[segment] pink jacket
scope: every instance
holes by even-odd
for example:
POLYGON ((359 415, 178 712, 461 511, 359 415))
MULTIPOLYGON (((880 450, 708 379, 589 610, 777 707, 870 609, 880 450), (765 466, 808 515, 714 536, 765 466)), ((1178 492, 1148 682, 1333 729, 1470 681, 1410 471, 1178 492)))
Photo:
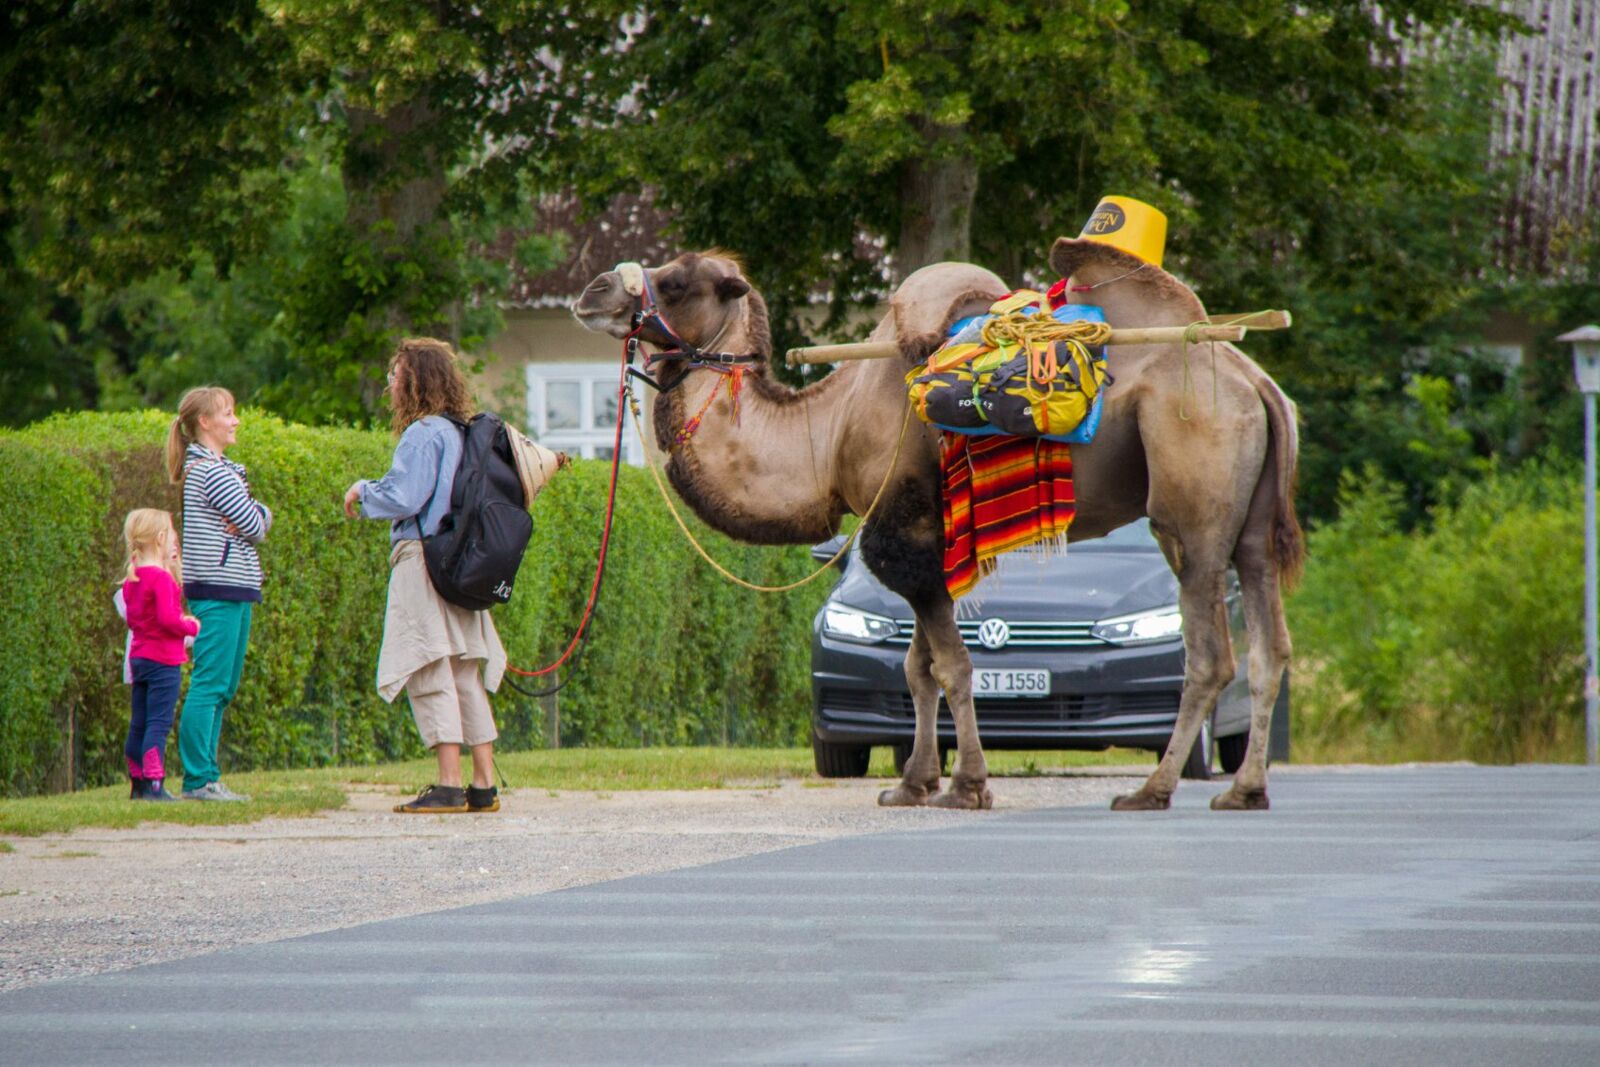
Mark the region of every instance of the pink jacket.
POLYGON ((181 595, 178 585, 169 572, 159 567, 147 566, 136 569, 137 580, 124 581, 122 588, 132 640, 129 658, 141 658, 168 665, 180 665, 188 661, 184 638, 196 635, 199 629, 194 621, 183 618, 181 595))

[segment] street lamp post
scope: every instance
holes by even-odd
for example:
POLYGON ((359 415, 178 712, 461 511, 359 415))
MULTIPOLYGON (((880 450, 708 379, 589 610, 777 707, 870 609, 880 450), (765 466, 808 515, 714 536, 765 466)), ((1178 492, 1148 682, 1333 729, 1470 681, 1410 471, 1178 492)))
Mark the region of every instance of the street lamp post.
POLYGON ((1585 683, 1586 720, 1586 757, 1589 765, 1600 763, 1600 688, 1600 661, 1597 657, 1597 591, 1595 410, 1596 393, 1600 391, 1600 326, 1588 325, 1560 336, 1557 341, 1573 345, 1574 371, 1578 386, 1584 397, 1585 438, 1585 647, 1587 664, 1585 683))

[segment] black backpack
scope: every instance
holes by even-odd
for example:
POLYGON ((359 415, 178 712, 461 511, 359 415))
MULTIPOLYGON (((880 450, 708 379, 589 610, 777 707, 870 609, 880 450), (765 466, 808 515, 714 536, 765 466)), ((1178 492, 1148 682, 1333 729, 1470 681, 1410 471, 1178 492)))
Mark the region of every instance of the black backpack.
POLYGON ((532 532, 532 524, 507 431, 498 416, 482 412, 466 423, 446 415, 464 434, 462 456, 455 475, 449 511, 442 519, 436 533, 424 539, 424 555, 429 576, 437 592, 448 602, 469 610, 483 610, 509 601, 517 573, 532 532))

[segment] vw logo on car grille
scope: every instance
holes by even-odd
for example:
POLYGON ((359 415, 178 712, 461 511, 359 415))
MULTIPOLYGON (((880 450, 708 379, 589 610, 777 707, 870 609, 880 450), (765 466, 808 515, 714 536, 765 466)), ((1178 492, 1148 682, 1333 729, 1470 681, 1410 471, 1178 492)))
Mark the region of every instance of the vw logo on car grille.
POLYGON ((1005 646, 1010 636, 1009 625, 1002 618, 991 618, 983 621, 978 628, 977 635, 980 643, 986 648, 992 650, 997 650, 1005 646))

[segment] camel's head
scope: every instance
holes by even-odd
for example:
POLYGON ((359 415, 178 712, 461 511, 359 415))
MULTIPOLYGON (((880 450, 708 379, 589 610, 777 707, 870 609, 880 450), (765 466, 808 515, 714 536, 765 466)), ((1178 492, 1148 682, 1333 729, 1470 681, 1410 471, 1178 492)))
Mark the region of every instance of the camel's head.
MULTIPOLYGON (((752 291, 737 261, 723 254, 709 253, 686 253, 657 268, 642 268, 636 264, 621 264, 591 281, 573 307, 573 313, 586 328, 622 339, 634 329, 634 314, 648 307, 652 296, 660 320, 681 338, 698 347, 708 347, 742 318, 744 297, 752 291)), ((642 341, 665 348, 675 343, 657 321, 644 321, 638 335, 642 341)))

